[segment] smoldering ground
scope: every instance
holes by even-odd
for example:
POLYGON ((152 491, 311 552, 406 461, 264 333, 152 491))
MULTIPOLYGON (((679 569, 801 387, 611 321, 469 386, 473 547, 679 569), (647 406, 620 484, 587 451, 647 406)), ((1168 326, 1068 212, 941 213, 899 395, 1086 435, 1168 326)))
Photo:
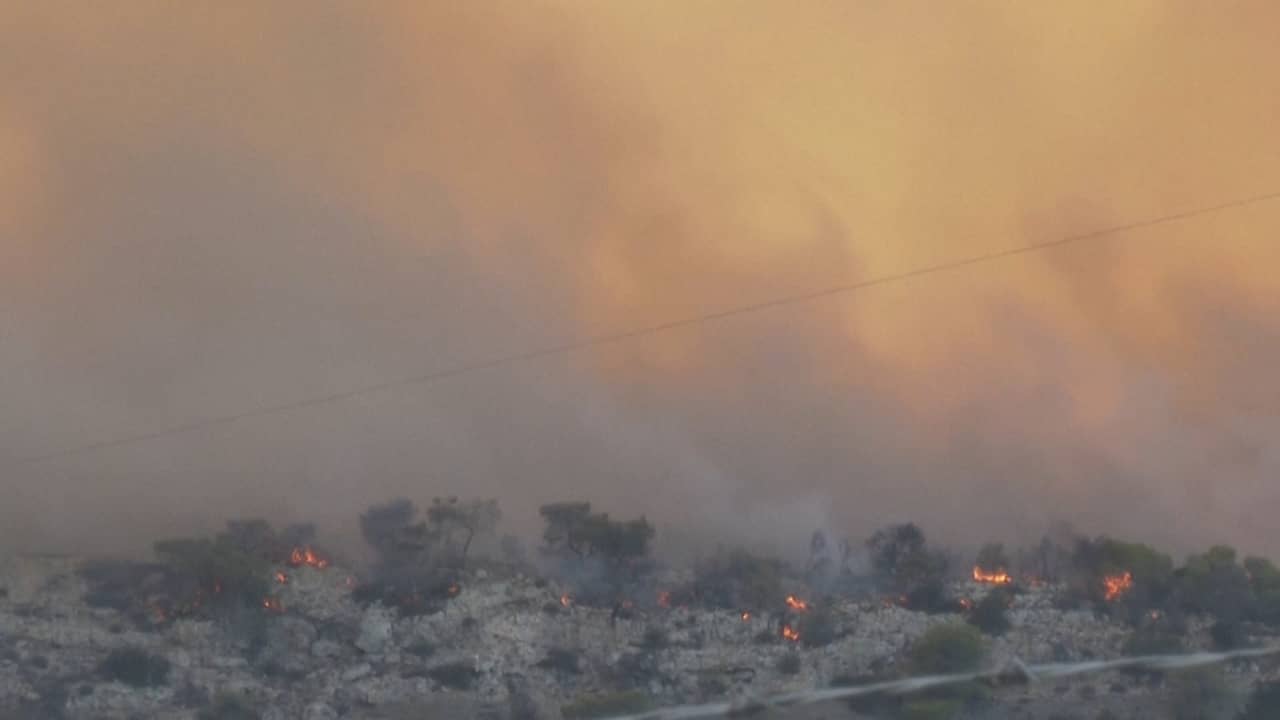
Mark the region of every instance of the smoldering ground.
POLYGON ((1267 121, 1280 111, 1270 72, 1279 52, 1266 33, 1279 11, 1268 3, 1239 3, 1226 12, 1170 4, 1049 8, 1012 3, 856 4, 497 4, 465 9, 453 3, 183 9, 145 2, 107 9, 10 2, 0 40, 0 387, 4 541, 19 548, 143 548, 155 537, 244 515, 313 520, 348 535, 362 507, 395 495, 463 494, 501 498, 508 531, 532 531, 540 502, 581 498, 623 514, 649 513, 670 546, 714 537, 802 550, 815 527, 859 536, 888 521, 909 519, 954 542, 1039 534, 1054 519, 1181 548, 1222 540, 1274 554, 1276 400, 1278 205, 1259 204, 819 301, 744 315, 575 352, 26 465, 22 459, 408 377, 600 333, 616 332, 1280 189, 1280 144, 1267 121))

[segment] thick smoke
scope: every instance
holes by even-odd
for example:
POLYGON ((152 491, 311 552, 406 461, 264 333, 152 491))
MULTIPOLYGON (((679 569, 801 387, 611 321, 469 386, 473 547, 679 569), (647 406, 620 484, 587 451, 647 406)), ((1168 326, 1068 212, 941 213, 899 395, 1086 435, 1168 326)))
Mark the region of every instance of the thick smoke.
POLYGON ((673 550, 724 538, 800 553, 814 528, 861 537, 882 523, 912 519, 950 541, 1032 537, 1056 521, 1185 548, 1219 540, 1280 554, 1274 531, 1280 299, 1279 204, 1259 205, 564 355, 26 466, 18 459, 442 369, 482 358, 694 315, 1280 189, 1280 94, 1274 92, 1274 4, 1077 6, 904 3, 641 3, 353 5, 275 4, 202 10, 142 2, 99 9, 53 3, 6 3, 0 46, 0 390, 0 539, 30 549, 141 548, 155 536, 211 527, 230 515, 315 520, 348 534, 361 508, 397 494, 500 496, 511 531, 532 531, 540 502, 584 498, 620 515, 648 512, 673 550))

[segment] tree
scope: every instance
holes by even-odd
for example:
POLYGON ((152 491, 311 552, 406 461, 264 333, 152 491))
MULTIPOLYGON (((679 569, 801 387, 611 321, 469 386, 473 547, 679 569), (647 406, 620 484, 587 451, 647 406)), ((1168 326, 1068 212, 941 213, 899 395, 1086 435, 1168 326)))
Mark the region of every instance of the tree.
POLYGON ((947 607, 946 574, 949 564, 945 554, 929 550, 923 531, 915 525, 908 523, 892 526, 878 531, 866 542, 872 556, 873 567, 882 586, 905 599, 908 607, 934 612, 943 610, 947 607))
POLYGON ((454 559, 460 564, 464 563, 472 543, 477 536, 492 533, 502 516, 496 499, 459 502, 458 497, 449 497, 446 501, 435 497, 427 511, 427 521, 434 531, 433 535, 442 543, 442 550, 447 558, 454 559))
POLYGON ((776 607, 783 599, 782 579, 785 566, 780 559, 755 555, 744 549, 738 548, 730 551, 723 550, 696 565, 692 593, 704 604, 723 609, 762 611, 776 607))
POLYGON ((1226 546, 1214 546, 1204 553, 1190 556, 1184 565, 1177 573, 1177 594, 1180 606, 1188 612, 1208 614, 1228 623, 1237 623, 1254 614, 1256 602, 1250 576, 1246 568, 1237 563, 1236 550, 1226 546))
POLYGON ((627 521, 613 521, 607 513, 592 513, 590 502, 563 502, 545 505, 539 510, 546 524, 543 535, 544 541, 550 551, 567 551, 580 558, 597 557, 615 565, 622 565, 647 555, 650 542, 655 535, 655 530, 644 517, 627 521))
POLYGON ((982 570, 989 573, 1002 572, 1007 572, 1010 566, 1010 562, 1003 545, 999 543, 988 543, 981 548, 976 559, 976 565, 982 570))

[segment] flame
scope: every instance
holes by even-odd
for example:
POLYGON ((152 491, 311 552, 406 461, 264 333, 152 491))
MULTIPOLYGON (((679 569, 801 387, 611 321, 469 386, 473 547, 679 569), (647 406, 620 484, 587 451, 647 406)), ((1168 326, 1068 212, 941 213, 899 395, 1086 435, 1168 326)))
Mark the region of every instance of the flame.
POLYGON ((329 563, 328 559, 324 558, 319 555, 309 546, 295 547, 290 554, 289 565, 296 567, 304 565, 320 569, 324 569, 328 567, 329 563))
POLYGON ((285 573, 281 571, 277 571, 275 574, 275 579, 278 583, 283 585, 288 583, 288 577, 285 573))
POLYGON ((752 616, 750 612, 746 611, 742 611, 740 615, 742 622, 746 622, 750 621, 752 616))
POLYGON ((657 592, 657 603, 662 608, 671 608, 671 595, 669 591, 662 590, 657 592))
POLYGON ((1111 575, 1103 578, 1105 593, 1105 600, 1109 602, 1113 601, 1126 593, 1132 588, 1133 580, 1131 573, 1127 571, 1119 575, 1111 575))
POLYGON ((571 606, 572 600, 571 596, 567 593, 560 595, 559 601, 561 606, 567 608, 571 606))
POLYGON ((808 603, 803 600, 797 598, 793 595, 788 595, 786 598, 786 603, 789 608, 798 612, 806 612, 809 608, 808 603))
POLYGON ((281 601, 277 598, 271 596, 264 598, 262 602, 263 608, 270 612, 278 613, 283 612, 283 607, 281 601))
POLYGON ((449 596, 452 597, 457 596, 460 592, 460 587, 457 583, 453 583, 448 587, 447 591, 449 596))
POLYGON ((781 633, 783 638, 792 642, 796 642, 800 640, 800 635, 798 631, 794 629, 789 625, 783 624, 781 633))
POLYGON ((995 584, 1000 585, 1012 583, 1012 578, 1003 570, 998 570, 994 572, 987 572, 975 565, 972 572, 973 578, 976 582, 987 584, 995 584))
POLYGON ((968 610, 972 610, 974 603, 970 598, 960 598, 959 603, 963 609, 968 610))

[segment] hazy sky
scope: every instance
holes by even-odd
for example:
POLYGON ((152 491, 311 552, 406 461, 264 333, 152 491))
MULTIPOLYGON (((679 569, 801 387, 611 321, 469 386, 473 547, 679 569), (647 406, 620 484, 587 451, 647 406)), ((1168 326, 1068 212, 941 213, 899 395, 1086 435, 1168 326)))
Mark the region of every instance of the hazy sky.
POLYGON ((501 496, 513 530, 533 528, 537 503, 583 497, 623 516, 648 511, 672 539, 687 530, 800 548, 816 526, 861 537, 885 522, 912 519, 951 541, 1035 535, 1053 521, 1184 547, 1223 540, 1279 554, 1280 202, 1262 204, 575 353, 42 463, 19 459, 354 388, 599 333, 613 332, 1280 190, 1279 6, 1272 2, 716 2, 80 3, 0 1, 0 538, 28 547, 129 547, 240 515, 316 520, 342 531, 366 505, 401 493, 423 501, 438 493, 501 496))

